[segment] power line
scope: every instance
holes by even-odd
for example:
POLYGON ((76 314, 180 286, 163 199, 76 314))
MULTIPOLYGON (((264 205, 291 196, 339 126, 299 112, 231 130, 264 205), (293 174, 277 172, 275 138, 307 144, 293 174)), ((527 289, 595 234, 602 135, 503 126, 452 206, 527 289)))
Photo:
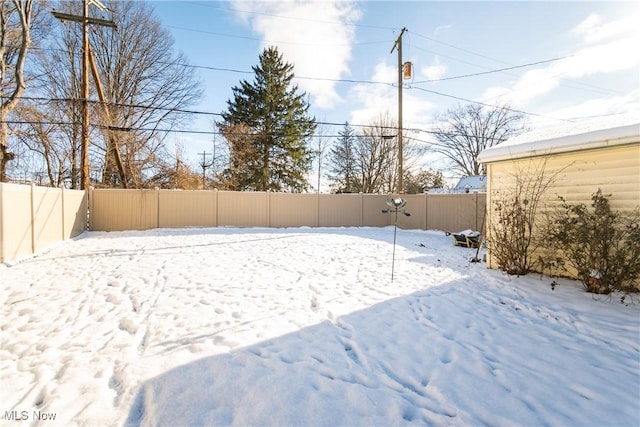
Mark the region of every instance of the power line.
POLYGON ((414 89, 430 93, 437 95, 454 99, 466 102, 480 105, 492 108, 503 108, 509 111, 521 114, 544 118, 573 123, 572 120, 556 118, 535 113, 532 113, 504 106, 500 107, 490 104, 479 101, 472 100, 467 98, 457 96, 443 93, 419 87, 410 87, 407 89, 414 89))
MULTIPOLYGON (((140 127, 138 128, 128 127, 116 129, 128 132, 136 131, 143 132, 153 132, 170 133, 187 134, 220 135, 224 137, 225 133, 218 131, 208 131, 181 129, 167 129, 148 127, 140 127)), ((471 137, 476 135, 470 135, 457 132, 443 132, 435 130, 430 130, 413 127, 404 129, 407 133, 406 138, 419 142, 438 146, 438 142, 423 140, 409 135, 411 132, 418 133, 423 133, 432 135, 443 134, 451 136, 464 136, 471 137)), ((9 120, 4 123, 11 124, 73 126, 81 126, 80 122, 60 121, 49 121, 9 120)), ((366 125, 349 123, 348 126, 359 128, 374 128, 384 130, 397 131, 397 126, 366 125)), ((573 122, 577 119, 596 118, 626 114, 628 113, 614 113, 573 118, 564 121, 573 122)), ((342 134, 318 134, 310 136, 313 138, 343 138, 342 134)), ((231 132, 226 135, 255 136, 260 134, 245 132, 231 132)), ((100 124, 90 124, 93 128, 114 130, 114 127, 100 124)), ((326 122, 318 121, 315 123, 332 126, 344 126, 345 123, 326 122)), ((367 137, 367 135, 356 135, 356 137, 367 137)), ((517 110, 510 110, 516 112, 520 112, 517 110)))
POLYGON ((212 35, 245 40, 264 42, 268 44, 294 45, 319 47, 317 46, 334 47, 351 46, 370 45, 388 43, 386 40, 382 41, 362 42, 347 43, 335 44, 299 42, 276 40, 265 40, 255 37, 236 35, 205 30, 183 27, 167 25, 164 27, 185 31, 212 35))
MULTIPOLYGON (((531 66, 554 62, 571 57, 571 55, 561 57, 548 59, 534 62, 497 69, 491 69, 487 71, 454 76, 443 78, 420 81, 414 82, 413 84, 435 83, 436 82, 466 78, 502 72, 514 69, 525 68, 531 66)), ((375 84, 396 87, 394 83, 381 81, 354 79, 349 79, 329 78, 305 76, 294 75, 294 79, 302 80, 321 81, 327 81, 339 83, 370 84, 375 84)), ((159 64, 181 66, 187 68, 203 69, 214 71, 228 72, 242 74, 254 74, 254 71, 242 70, 237 69, 184 63, 167 61, 158 61, 159 64)), ((53 51, 59 51, 65 53, 71 53, 62 49, 40 48, 32 48, 36 50, 53 51)))
POLYGON ((445 81, 478 76, 502 72, 511 70, 515 69, 524 68, 531 66, 544 64, 554 62, 571 57, 572 55, 560 57, 525 64, 508 67, 481 72, 461 75, 443 78, 426 80, 422 81, 413 82, 413 84, 417 84, 437 82, 445 81))
MULTIPOLYGON (((512 69, 522 68, 527 66, 526 64, 521 66, 514 65, 504 61, 481 54, 443 42, 437 40, 420 34, 412 33, 418 36, 442 45, 468 53, 477 56, 510 66, 506 68, 497 70, 492 70, 486 73, 508 71, 512 69)), ((574 85, 564 83, 563 86, 575 89, 588 90, 592 92, 610 94, 618 94, 617 92, 594 85, 559 77, 562 80, 570 82, 574 85)), ((491 70, 490 68, 462 60, 423 48, 412 46, 412 48, 456 61, 464 64, 491 70)), ((573 54, 549 60, 541 61, 538 63, 533 63, 529 65, 537 65, 573 57, 576 54, 573 54)), ((450 80, 454 78, 444 78, 446 79, 434 80, 435 81, 450 80)), ((483 73, 471 74, 473 75, 480 75, 483 73)), ((511 75, 515 74, 507 73, 511 75)))
MULTIPOLYGON (((528 112, 503 106, 498 107, 494 105, 472 100, 467 98, 447 94, 419 87, 410 87, 406 88, 410 90, 414 89, 466 102, 480 105, 492 108, 504 108, 509 111, 522 114, 568 122, 573 122, 572 120, 556 118, 528 112)), ((111 102, 107 102, 106 105, 117 107, 132 108, 141 108, 149 110, 167 111, 188 114, 192 114, 216 116, 222 116, 222 113, 216 113, 203 111, 182 109, 165 107, 153 107, 137 104, 128 104, 111 102)), ((78 102, 81 100, 68 98, 21 97, 25 100, 38 101, 65 102, 78 102)), ((317 121, 317 124, 333 126, 344 126, 344 122, 340 123, 331 122, 317 121)), ((368 128, 372 125, 353 124, 349 122, 349 126, 358 128, 361 127, 368 128)), ((186 131, 183 133, 206 134, 210 134, 210 132, 204 131, 186 131)), ((176 130, 158 130, 162 132, 173 132, 178 133, 176 130)), ((89 100, 88 103, 99 103, 99 101, 89 100)), ((387 127, 390 129, 396 129, 396 127, 387 127)), ((215 135, 220 133, 211 133, 215 135)))
POLYGON ((411 32, 411 34, 416 36, 444 46, 470 54, 476 56, 496 62, 501 63, 507 65, 513 65, 504 61, 482 54, 463 48, 447 43, 438 40, 415 32, 411 32))
POLYGON ((336 25, 357 27, 383 30, 387 31, 392 30, 390 31, 398 30, 398 28, 363 24, 349 22, 331 21, 306 18, 282 15, 271 13, 246 10, 236 9, 238 8, 216 6, 209 3, 185 2, 194 5, 230 11, 245 13, 255 15, 267 16, 290 20, 303 21, 336 25))

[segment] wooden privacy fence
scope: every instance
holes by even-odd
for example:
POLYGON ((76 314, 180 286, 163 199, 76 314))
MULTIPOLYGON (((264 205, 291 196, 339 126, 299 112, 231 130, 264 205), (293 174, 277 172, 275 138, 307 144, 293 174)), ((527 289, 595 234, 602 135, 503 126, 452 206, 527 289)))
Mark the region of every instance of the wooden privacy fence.
POLYGON ((54 243, 76 236, 87 229, 87 205, 85 191, 67 190, 60 188, 37 187, 33 185, 24 185, 0 183, 0 262, 17 258, 40 250, 54 243))
MULTIPOLYGON (((90 229, 99 231, 139 230, 157 228, 204 227, 234 226, 239 227, 338 227, 385 226, 393 224, 394 215, 384 215, 381 211, 387 208, 386 201, 391 195, 353 194, 300 194, 265 192, 149 190, 95 189, 90 191, 90 229)), ((486 199, 486 193, 465 194, 424 194, 403 196, 407 201, 406 210, 411 213, 410 217, 400 216, 398 223, 403 229, 431 229, 447 231, 458 231, 466 229, 480 230, 484 219, 486 199)))

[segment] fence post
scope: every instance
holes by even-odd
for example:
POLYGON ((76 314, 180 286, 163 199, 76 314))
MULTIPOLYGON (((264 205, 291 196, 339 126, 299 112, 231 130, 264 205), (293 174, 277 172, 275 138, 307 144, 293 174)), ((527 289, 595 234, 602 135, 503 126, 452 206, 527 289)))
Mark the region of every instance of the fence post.
POLYGON ((62 220, 61 231, 61 240, 65 240, 65 198, 64 185, 60 188, 61 200, 61 208, 62 212, 61 216, 62 220))
POLYGON ((425 211, 425 230, 429 230, 430 229, 429 224, 429 216, 428 212, 429 204, 428 198, 429 200, 429 193, 425 193, 425 205, 424 203, 425 211))
POLYGON ((213 213, 214 215, 214 227, 218 228, 218 207, 219 199, 218 194, 219 196, 219 190, 216 188, 214 188, 214 198, 215 208, 213 213))
POLYGON ((271 228, 271 190, 267 190, 267 201, 266 205, 267 211, 267 227, 270 228, 271 228))
POLYGON ((31 218, 30 217, 31 240, 31 253, 35 253, 36 246, 35 225, 35 218, 36 214, 35 209, 35 183, 31 181, 30 188, 30 208, 31 208, 30 212, 31 218))
POLYGON ((4 261, 4 248, 5 244, 4 233, 4 218, 3 220, 4 212, 4 199, 3 190, 4 188, 2 182, 0 182, 0 263, 4 261))
POLYGON ((316 194, 316 200, 315 219, 315 225, 317 229, 319 227, 320 209, 320 194, 319 190, 316 194))
POLYGON ((156 225, 155 229, 160 228, 160 189, 159 187, 155 187, 156 193, 156 225))
POLYGON ((94 187, 90 186, 85 192, 86 202, 86 208, 84 218, 86 222, 86 228, 87 232, 92 230, 91 226, 92 218, 94 214, 94 202, 93 204, 94 198, 94 187))
POLYGON ((425 230, 427 229, 427 216, 426 205, 427 193, 423 192, 422 195, 423 199, 424 197, 424 202, 423 204, 425 209, 422 223, 423 227, 422 229, 425 230))

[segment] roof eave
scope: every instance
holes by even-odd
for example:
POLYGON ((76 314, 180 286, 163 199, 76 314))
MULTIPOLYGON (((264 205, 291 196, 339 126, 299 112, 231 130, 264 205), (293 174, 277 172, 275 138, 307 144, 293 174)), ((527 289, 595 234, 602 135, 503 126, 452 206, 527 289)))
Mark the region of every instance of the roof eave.
POLYGON ((640 123, 617 128, 600 130, 581 134, 570 135, 561 137, 534 141, 518 144, 507 144, 495 146, 481 152, 478 157, 478 161, 482 163, 489 163, 507 160, 513 160, 526 157, 535 157, 568 152, 579 151, 632 144, 640 142, 640 123))

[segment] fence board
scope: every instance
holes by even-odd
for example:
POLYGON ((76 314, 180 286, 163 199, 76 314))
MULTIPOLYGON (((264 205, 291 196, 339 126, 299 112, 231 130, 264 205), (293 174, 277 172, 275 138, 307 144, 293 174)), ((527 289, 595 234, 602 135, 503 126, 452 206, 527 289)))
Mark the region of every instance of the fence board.
POLYGON ((216 227, 216 215, 217 195, 217 191, 188 191, 160 190, 159 197, 159 209, 158 214, 159 222, 158 226, 164 228, 197 227, 216 227))
POLYGON ((296 227, 305 226, 314 227, 318 225, 318 194, 270 193, 268 193, 270 198, 269 203, 270 210, 269 215, 269 227, 296 227))
POLYGON ((319 227, 358 227, 363 225, 362 210, 362 195, 356 194, 339 194, 335 195, 327 194, 319 194, 319 227))
POLYGON ((91 191, 90 202, 90 226, 91 230, 113 231, 150 229, 158 227, 158 190, 120 189, 96 189, 91 191))
POLYGON ((362 215, 363 219, 362 226, 383 227, 394 223, 390 216, 382 213, 382 210, 387 209, 386 200, 391 197, 388 195, 362 194, 362 215))
MULTIPOLYGON (((398 226, 404 229, 427 229, 427 219, 426 202, 427 198, 432 196, 425 194, 421 194, 417 195, 403 195, 402 198, 406 200, 407 204, 403 209, 411 215, 407 217, 401 214, 398 215, 398 226)), ((395 214, 390 214, 390 224, 393 224, 395 218, 395 214)))
POLYGON ((217 216, 218 226, 253 227, 269 227, 269 204, 268 193, 264 192, 232 192, 222 191, 218 193, 217 216))
POLYGON ((449 231, 460 231, 466 229, 480 230, 482 223, 482 219, 486 197, 486 193, 472 193, 470 194, 436 194, 430 195, 427 206, 427 229, 449 231))
POLYGON ((64 240, 78 235, 87 230, 87 214, 88 210, 86 193, 83 191, 61 189, 63 196, 62 200, 63 204, 63 232, 62 236, 64 240))
POLYGON ((85 191, 69 190, 6 183, 0 183, 0 262, 15 259, 41 250, 54 243, 77 235, 86 230, 87 207, 85 191))
POLYGON ((2 250, 2 261, 7 260, 14 259, 32 252, 31 195, 31 187, 26 185, 10 184, 0 184, 0 194, 2 202, 0 208, 2 211, 2 219, 0 235, 2 250))
POLYGON ((33 211, 34 218, 33 220, 34 244, 33 251, 35 252, 63 239, 63 227, 62 192, 59 188, 34 187, 32 189, 33 211))

